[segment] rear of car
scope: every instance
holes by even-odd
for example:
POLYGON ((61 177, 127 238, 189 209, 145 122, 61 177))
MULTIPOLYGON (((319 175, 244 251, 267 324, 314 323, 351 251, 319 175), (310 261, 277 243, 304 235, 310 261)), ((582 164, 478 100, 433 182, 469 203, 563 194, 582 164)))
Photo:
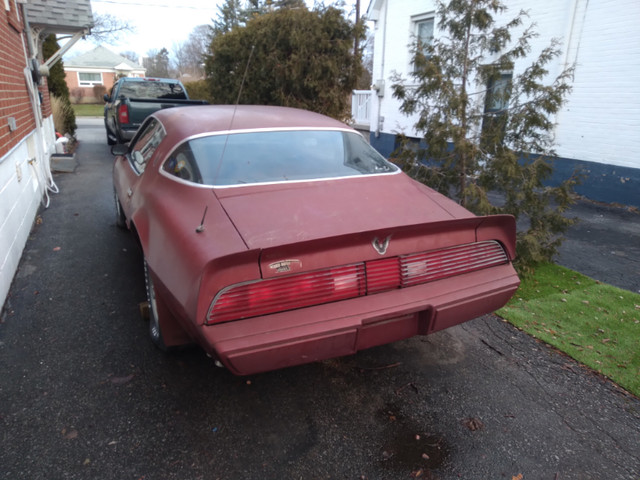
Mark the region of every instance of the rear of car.
POLYGON ((265 250, 260 257, 262 279, 239 282, 220 289, 206 281, 203 286, 206 299, 199 313, 205 317, 201 331, 211 351, 235 374, 247 374, 351 354, 363 349, 419 335, 426 335, 472 319, 502 307, 514 293, 519 281, 510 261, 513 253, 506 246, 513 242, 508 230, 513 227, 512 218, 491 217, 487 219, 474 219, 358 233, 347 237, 326 239, 265 250), (301 273, 287 273, 297 267, 301 273), (216 292, 210 304, 208 300, 212 292, 216 292), (387 253, 380 254, 388 243, 387 253))
POLYGON ((161 175, 185 185, 210 188, 247 250, 212 259, 202 270, 194 331, 199 343, 235 374, 250 374, 354 353, 359 350, 447 328, 504 306, 520 283, 511 263, 515 255, 515 222, 511 216, 476 217, 452 201, 410 179, 374 151, 358 134, 348 128, 296 128, 253 129, 221 134, 195 136, 177 146, 161 165, 161 175))

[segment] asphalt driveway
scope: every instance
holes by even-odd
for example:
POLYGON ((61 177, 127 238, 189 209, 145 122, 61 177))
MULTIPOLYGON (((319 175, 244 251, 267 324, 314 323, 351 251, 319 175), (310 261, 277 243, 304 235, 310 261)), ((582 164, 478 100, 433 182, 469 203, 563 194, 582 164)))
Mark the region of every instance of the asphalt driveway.
MULTIPOLYGON (((141 319, 137 305, 145 298, 140 254, 131 237, 115 226, 111 180, 111 162, 101 119, 79 119, 79 165, 74 173, 55 175, 61 191, 41 214, 28 242, 0 324, 0 479, 181 479, 523 479, 640 479, 640 401, 572 360, 490 315, 446 331, 365 351, 354 356, 243 378, 227 373, 196 349, 173 355, 162 354, 147 338, 147 324, 141 319)), ((600 279, 638 292, 639 286, 640 216, 635 212, 581 204, 579 235, 564 246, 559 262, 600 279), (612 228, 623 227, 625 242, 612 228), (596 241, 597 233, 608 239, 605 245, 596 241), (597 228, 585 222, 592 214, 597 228)))

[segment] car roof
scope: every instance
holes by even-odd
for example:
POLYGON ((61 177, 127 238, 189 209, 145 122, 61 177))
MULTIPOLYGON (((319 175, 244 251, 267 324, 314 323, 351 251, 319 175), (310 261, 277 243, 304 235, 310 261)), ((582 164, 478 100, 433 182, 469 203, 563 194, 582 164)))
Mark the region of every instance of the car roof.
POLYGON ((304 110, 285 107, 254 105, 208 105, 202 106, 175 107, 158 111, 154 115, 164 126, 168 136, 173 136, 175 141, 200 134, 242 130, 267 129, 311 129, 315 128, 326 129, 352 129, 345 124, 320 114, 304 110))

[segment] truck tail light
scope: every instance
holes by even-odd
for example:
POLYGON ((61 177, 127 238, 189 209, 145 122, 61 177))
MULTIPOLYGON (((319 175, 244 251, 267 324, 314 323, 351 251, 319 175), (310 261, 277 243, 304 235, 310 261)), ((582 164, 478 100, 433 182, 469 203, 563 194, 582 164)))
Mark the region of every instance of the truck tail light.
POLYGON ((118 108, 118 112, 119 122, 122 124, 128 124, 129 122, 129 117, 128 106, 125 104, 120 104, 118 108))
POLYGON ((207 314, 206 323, 211 324, 265 315, 369 295, 396 289, 409 287, 508 263, 508 258, 502 245, 496 241, 485 241, 426 252, 382 259, 295 275, 234 285, 224 289, 216 295, 207 314))

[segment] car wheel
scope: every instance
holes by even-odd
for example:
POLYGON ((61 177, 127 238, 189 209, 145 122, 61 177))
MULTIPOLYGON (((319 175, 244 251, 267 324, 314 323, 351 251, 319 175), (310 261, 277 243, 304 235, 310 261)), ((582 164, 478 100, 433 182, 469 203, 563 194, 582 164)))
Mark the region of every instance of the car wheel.
POLYGON ((115 145, 116 143, 116 141, 112 138, 107 130, 106 136, 107 140, 107 144, 110 146, 115 145))
POLYGON ((159 348, 164 351, 168 351, 169 349, 166 345, 163 338, 159 320, 159 304, 161 303, 161 299, 157 297, 152 278, 151 277, 146 259, 144 261, 144 266, 145 282, 149 307, 149 331, 152 342, 159 348))
POLYGON ((122 229, 126 229, 126 218, 122 209, 122 207, 117 195, 117 194, 114 189, 114 196, 116 215, 116 226, 122 229))

